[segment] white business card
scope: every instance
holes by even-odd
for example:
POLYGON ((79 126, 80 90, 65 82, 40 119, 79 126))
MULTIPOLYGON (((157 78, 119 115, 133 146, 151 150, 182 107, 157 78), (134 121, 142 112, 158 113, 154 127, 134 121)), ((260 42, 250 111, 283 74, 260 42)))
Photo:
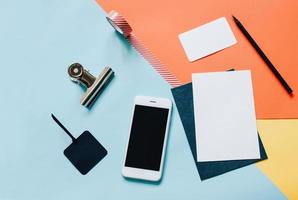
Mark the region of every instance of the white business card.
POLYGON ((189 61, 191 62, 204 57, 231 46, 237 43, 237 41, 225 17, 223 17, 218 19, 198 27, 188 31, 180 34, 179 37, 181 43, 187 56, 189 61))

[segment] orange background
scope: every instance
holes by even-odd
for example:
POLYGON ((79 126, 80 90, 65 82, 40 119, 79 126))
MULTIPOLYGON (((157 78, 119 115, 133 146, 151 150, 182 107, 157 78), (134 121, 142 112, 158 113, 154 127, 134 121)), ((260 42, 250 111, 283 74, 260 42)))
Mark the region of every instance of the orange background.
POLYGON ((133 29, 134 34, 153 52, 178 79, 184 83, 191 82, 191 73, 197 72, 218 71, 222 71, 231 68, 238 70, 245 69, 252 69, 252 74, 257 118, 298 118, 298 0, 217 0, 213 1, 207 0, 161 0, 150 1, 128 0, 124 1, 114 0, 96 0, 108 13, 111 10, 116 10, 128 20, 133 29), (178 34, 186 31, 223 16, 226 17, 237 39, 238 43, 235 45, 217 53, 191 63, 187 59, 178 38, 178 34), (233 22, 231 15, 233 14, 239 19, 279 71, 294 91, 294 96, 288 95, 282 86, 233 22))

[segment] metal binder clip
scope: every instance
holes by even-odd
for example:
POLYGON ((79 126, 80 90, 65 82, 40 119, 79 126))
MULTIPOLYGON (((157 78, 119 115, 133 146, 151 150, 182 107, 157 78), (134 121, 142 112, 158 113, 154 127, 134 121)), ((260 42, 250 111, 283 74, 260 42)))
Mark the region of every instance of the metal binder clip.
POLYGON ((80 101, 81 105, 82 105, 88 108, 91 107, 91 106, 105 86, 106 86, 113 77, 114 75, 114 71, 109 67, 105 67, 104 69, 97 78, 96 78, 85 69, 84 69, 82 65, 78 63, 73 63, 75 64, 70 65, 68 69, 68 73, 72 81, 82 84, 87 89, 80 101))

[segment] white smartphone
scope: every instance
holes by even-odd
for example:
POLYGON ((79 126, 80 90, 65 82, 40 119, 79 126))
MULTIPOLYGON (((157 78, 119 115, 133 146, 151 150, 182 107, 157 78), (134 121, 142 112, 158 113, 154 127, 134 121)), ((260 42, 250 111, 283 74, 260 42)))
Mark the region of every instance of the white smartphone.
POLYGON ((159 181, 162 177, 164 158, 166 149, 169 125, 172 106, 172 102, 168 99, 152 97, 136 96, 134 102, 133 114, 129 134, 126 150, 126 154, 123 165, 122 172, 123 176, 130 178, 140 179, 152 181, 159 181))

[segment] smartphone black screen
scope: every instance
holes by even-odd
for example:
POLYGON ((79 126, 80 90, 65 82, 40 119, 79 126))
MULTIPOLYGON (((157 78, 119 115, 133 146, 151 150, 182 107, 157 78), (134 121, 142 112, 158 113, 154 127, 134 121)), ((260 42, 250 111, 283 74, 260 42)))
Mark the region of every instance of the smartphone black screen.
POLYGON ((150 107, 150 106, 135 105, 135 108, 133 116, 133 120, 130 135, 125 163, 125 166, 129 167, 146 169, 151 170, 159 171, 161 162, 163 147, 165 136, 169 109, 163 108, 150 107))

